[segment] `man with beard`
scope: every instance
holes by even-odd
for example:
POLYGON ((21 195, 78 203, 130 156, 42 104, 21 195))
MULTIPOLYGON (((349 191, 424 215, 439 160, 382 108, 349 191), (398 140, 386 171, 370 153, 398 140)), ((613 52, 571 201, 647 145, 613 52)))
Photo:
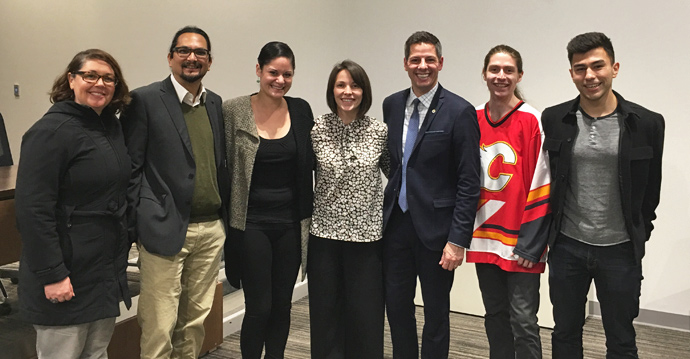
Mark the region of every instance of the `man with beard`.
POLYGON ((200 83, 212 64, 210 39, 204 31, 196 27, 189 26, 179 30, 174 37, 167 57, 172 74, 166 79, 132 91, 132 102, 121 118, 133 170, 128 192, 128 223, 130 239, 138 243, 141 278, 141 290, 138 307, 138 320, 142 329, 141 344, 141 358, 197 358, 204 338, 203 323, 212 305, 227 221, 226 204, 228 198, 229 180, 226 163, 221 98, 200 83))

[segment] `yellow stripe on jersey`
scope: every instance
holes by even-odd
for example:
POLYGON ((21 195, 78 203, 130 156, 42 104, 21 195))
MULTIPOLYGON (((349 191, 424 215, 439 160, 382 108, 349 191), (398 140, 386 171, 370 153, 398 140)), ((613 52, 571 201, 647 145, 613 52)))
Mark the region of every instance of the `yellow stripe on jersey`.
POLYGON ((485 238, 498 240, 499 241, 506 245, 515 246, 517 242, 517 237, 509 237, 499 233, 495 232, 487 231, 482 231, 478 230, 474 232, 473 237, 485 238))
POLYGON ((528 194, 527 203, 529 203, 539 198, 546 196, 548 196, 550 192, 550 184, 548 184, 533 190, 528 194))

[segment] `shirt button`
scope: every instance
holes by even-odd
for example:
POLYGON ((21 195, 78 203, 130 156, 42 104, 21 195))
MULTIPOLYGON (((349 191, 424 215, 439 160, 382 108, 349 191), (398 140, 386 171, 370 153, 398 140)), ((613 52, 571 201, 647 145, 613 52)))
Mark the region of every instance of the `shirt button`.
POLYGON ((194 174, 189 174, 188 177, 189 179, 193 179, 194 178, 194 174))

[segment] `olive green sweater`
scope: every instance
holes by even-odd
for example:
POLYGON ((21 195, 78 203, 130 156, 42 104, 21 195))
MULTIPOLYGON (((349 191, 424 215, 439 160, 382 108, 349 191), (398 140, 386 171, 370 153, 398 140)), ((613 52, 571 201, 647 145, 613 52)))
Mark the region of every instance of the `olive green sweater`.
POLYGON ((221 204, 221 200, 218 188, 216 168, 214 154, 214 142, 213 135, 208 115, 206 111, 206 107, 201 105, 194 107, 181 103, 182 110, 191 142, 194 159, 196 167, 194 189, 191 208, 190 218, 190 222, 202 222, 214 220, 220 218, 219 211, 221 204))

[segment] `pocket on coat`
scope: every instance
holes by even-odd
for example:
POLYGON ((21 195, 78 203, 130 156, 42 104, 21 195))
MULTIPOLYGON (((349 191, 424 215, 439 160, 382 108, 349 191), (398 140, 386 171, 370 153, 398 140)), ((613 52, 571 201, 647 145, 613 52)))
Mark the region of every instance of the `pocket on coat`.
POLYGON ((633 187, 633 193, 644 193, 648 182, 650 162, 653 157, 653 148, 650 146, 645 146, 641 147, 635 147, 630 150, 630 168, 633 187))
POLYGON ((428 131, 424 133, 423 141, 440 141, 449 140, 451 136, 450 137, 450 133, 448 133, 441 131, 428 131))
POLYGON ((167 194, 157 195, 151 188, 142 186, 140 192, 140 201, 136 212, 137 214, 137 223, 140 223, 148 221, 152 218, 159 219, 166 219, 170 212, 170 201, 167 194))
POLYGON ((653 156, 653 148, 650 146, 645 146, 641 147, 636 147, 631 149, 630 155, 630 159, 634 161, 635 160, 640 160, 651 159, 653 156))
POLYGON ((553 152, 556 153, 560 152, 561 142, 563 141, 552 138, 550 138, 546 137, 543 143, 543 148, 549 152, 549 153, 553 152))
MULTIPOLYGON (((144 199, 154 201, 157 203, 161 204, 163 201, 153 192, 151 188, 144 186, 143 185, 140 189, 140 193, 139 195, 140 199, 144 199)), ((161 196, 164 197, 165 195, 161 196)))
POLYGON ((104 254, 112 250, 104 234, 104 229, 97 219, 92 217, 81 217, 73 221, 68 231, 72 246, 72 261, 70 277, 77 282, 85 278, 99 278, 98 272, 102 270, 104 254))
POLYGON ((434 212, 433 215, 433 232, 438 234, 442 234, 446 237, 449 232, 452 221, 453 214, 455 207, 455 197, 449 197, 445 198, 433 199, 434 212))
POLYGON ((449 197, 447 198, 434 199, 433 202, 434 208, 438 208, 451 207, 455 206, 456 197, 449 197))

